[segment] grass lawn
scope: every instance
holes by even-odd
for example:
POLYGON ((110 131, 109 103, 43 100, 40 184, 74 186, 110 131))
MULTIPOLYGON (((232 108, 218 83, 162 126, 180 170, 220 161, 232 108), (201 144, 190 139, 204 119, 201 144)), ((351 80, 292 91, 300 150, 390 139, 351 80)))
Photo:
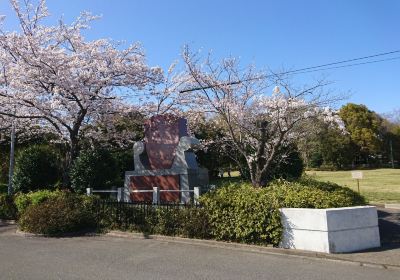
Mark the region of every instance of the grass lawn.
MULTIPOLYGON (((361 194, 365 196, 369 201, 371 203, 400 203, 400 169, 375 169, 371 170, 362 170, 363 174, 363 178, 360 182, 360 188, 361 194)), ((340 185, 349 187, 357 191, 357 185, 356 180, 352 179, 351 175, 351 171, 307 171, 306 173, 318 180, 323 181, 327 181, 339 184, 340 185)))

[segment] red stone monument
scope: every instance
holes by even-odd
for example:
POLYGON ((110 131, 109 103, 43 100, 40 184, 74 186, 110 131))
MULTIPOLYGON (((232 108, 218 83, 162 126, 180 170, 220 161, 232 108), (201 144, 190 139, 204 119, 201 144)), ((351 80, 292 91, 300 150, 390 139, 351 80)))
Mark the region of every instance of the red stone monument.
POLYGON ((160 197, 161 202, 180 202, 187 203, 190 199, 190 193, 185 191, 191 190, 195 187, 200 187, 208 184, 208 174, 207 170, 199 167, 192 149, 195 146, 199 144, 197 139, 188 136, 186 119, 169 114, 170 115, 158 115, 154 116, 145 122, 145 136, 144 141, 136 142, 134 146, 134 160, 135 170, 126 172, 125 185, 125 197, 132 201, 152 201, 153 195, 151 191, 155 186, 162 190, 160 197))

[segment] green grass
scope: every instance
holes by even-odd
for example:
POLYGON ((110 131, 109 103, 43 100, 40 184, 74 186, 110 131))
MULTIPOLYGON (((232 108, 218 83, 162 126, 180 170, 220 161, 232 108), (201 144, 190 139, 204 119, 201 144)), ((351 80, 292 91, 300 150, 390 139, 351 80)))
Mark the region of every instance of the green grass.
MULTIPOLYGON (((400 203, 400 169, 375 169, 371 170, 362 170, 363 174, 363 178, 360 182, 360 192, 368 199, 370 203, 400 203)), ((351 176, 351 171, 307 171, 306 173, 318 180, 332 182, 340 185, 345 186, 357 191, 357 182, 351 176)))

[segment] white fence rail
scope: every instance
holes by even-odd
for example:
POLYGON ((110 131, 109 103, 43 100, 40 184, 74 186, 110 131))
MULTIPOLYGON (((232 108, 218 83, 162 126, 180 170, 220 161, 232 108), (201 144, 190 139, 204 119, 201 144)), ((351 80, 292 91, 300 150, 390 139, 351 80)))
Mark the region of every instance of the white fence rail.
MULTIPOLYGON (((199 203, 200 192, 200 188, 198 187, 194 187, 193 190, 165 190, 161 189, 158 187, 153 187, 153 189, 147 190, 130 190, 130 193, 153 193, 153 204, 159 204, 160 202, 160 193, 163 192, 170 192, 189 193, 193 193, 194 201, 195 205, 199 203)), ((95 193, 117 193, 117 201, 120 201, 119 202, 123 200, 123 188, 117 188, 117 190, 95 190, 92 188, 87 188, 87 195, 91 195, 95 193)))

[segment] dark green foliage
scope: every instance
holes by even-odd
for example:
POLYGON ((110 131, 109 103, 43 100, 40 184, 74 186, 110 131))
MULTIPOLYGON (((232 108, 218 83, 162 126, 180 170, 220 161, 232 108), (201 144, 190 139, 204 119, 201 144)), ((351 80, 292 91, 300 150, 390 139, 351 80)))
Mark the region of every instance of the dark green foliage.
POLYGON ((223 240, 247 243, 264 244, 271 244, 278 245, 282 231, 280 219, 280 214, 278 206, 278 201, 271 197, 267 189, 255 188, 248 184, 230 185, 218 189, 203 196, 201 200, 209 219, 211 235, 218 240, 223 240))
POLYGON ((5 149, 5 147, 0 145, 0 186, 4 184, 5 186, 8 182, 9 170, 9 154, 8 150, 5 149))
POLYGON ((273 169, 274 171, 270 173, 269 181, 270 180, 276 178, 278 178, 290 180, 294 180, 299 178, 302 176, 304 169, 304 164, 299 152, 298 152, 296 148, 294 148, 288 155, 285 161, 275 165, 275 169, 273 169))
POLYGON ((111 152, 105 149, 98 149, 94 150, 90 150, 82 151, 75 161, 70 173, 72 187, 76 192, 83 193, 85 192, 87 188, 103 189, 112 187, 119 175, 118 167, 115 159, 112 155, 111 152))
POLYGON ((114 152, 113 151, 113 156, 116 162, 117 167, 118 171, 118 175, 116 179, 115 180, 115 186, 120 187, 124 186, 125 172, 128 171, 133 170, 134 168, 133 155, 133 151, 131 150, 119 150, 114 152))
POLYGON ((69 193, 59 193, 59 195, 50 198, 40 203, 30 205, 19 219, 19 227, 24 231, 38 234, 53 235, 63 235, 61 234, 80 232, 86 230, 94 229, 96 225, 95 212, 93 211, 94 207, 94 199, 86 196, 69 193))
POLYGON ((4 194, 8 193, 8 186, 9 185, 5 184, 0 183, 0 194, 4 194))
POLYGON ((346 167, 351 165, 353 161, 357 151, 359 150, 357 146, 352 142, 349 134, 345 134, 337 129, 326 127, 321 133, 319 137, 320 137, 319 149, 324 161, 325 165, 330 165, 337 169, 342 169, 346 167))
POLYGON ((14 186, 16 191, 25 192, 33 191, 41 189, 54 189, 60 179, 61 174, 60 167, 60 160, 54 150, 47 146, 31 146, 23 151, 17 156, 16 160, 14 180, 14 186))
POLYGON ((17 209, 14 202, 13 197, 6 194, 0 194, 0 219, 15 219, 17 215, 17 209))
POLYGON ((314 168, 319 168, 323 163, 324 162, 322 154, 318 151, 315 151, 315 152, 311 154, 309 161, 309 167, 314 168))

